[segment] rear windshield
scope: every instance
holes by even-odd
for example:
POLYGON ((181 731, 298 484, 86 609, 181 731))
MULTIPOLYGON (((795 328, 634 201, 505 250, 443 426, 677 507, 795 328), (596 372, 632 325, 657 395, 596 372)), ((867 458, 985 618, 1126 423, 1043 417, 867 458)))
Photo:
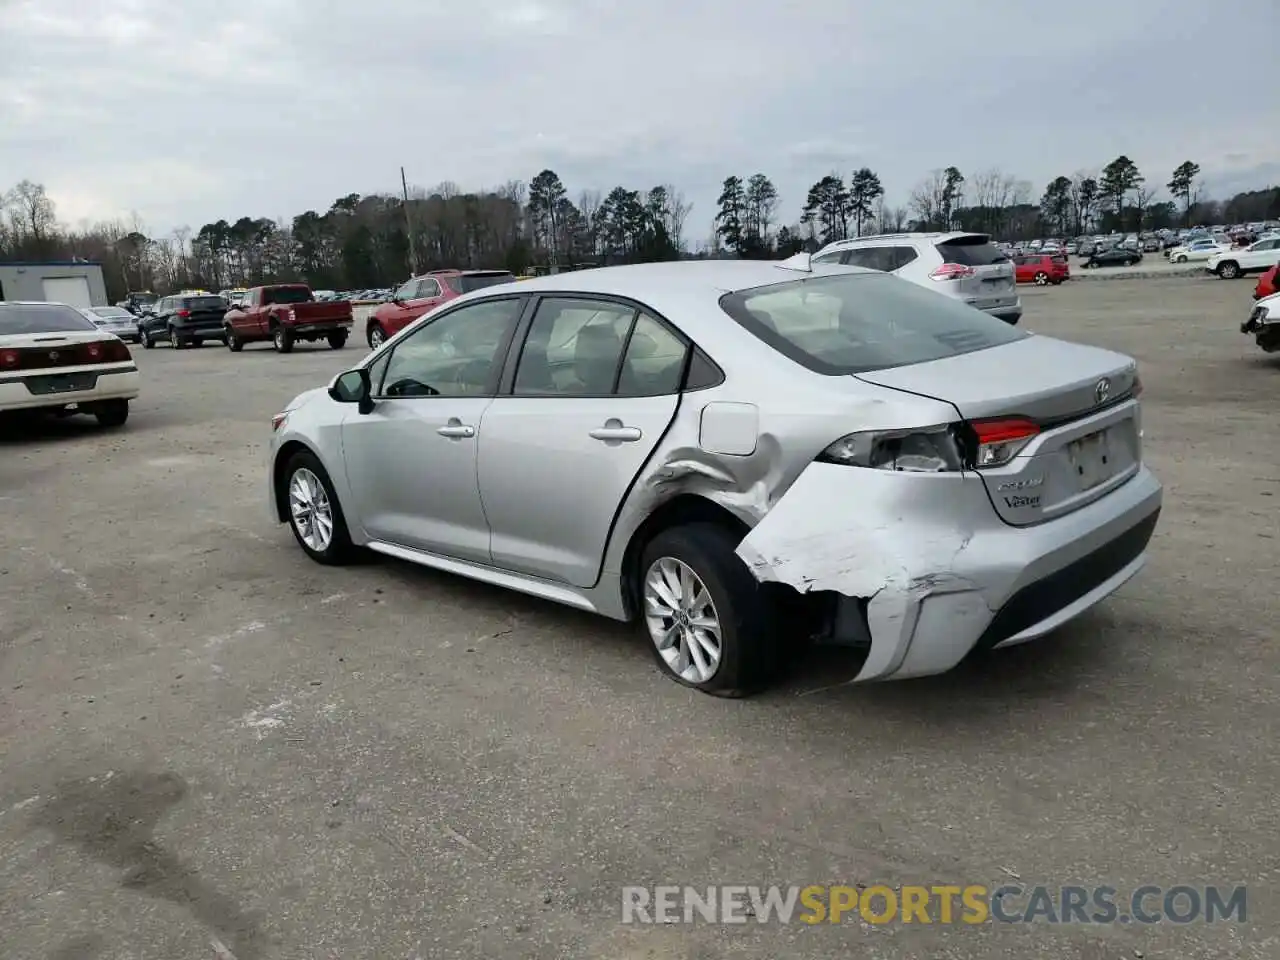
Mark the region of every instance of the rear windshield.
POLYGON ((129 320, 133 320, 133 315, 123 308, 115 307, 97 307, 95 308, 90 308, 93 313, 100 317, 109 319, 116 318, 129 320))
POLYGON ((183 304, 187 309, 196 310, 225 310, 227 305, 223 298, 216 296, 183 297, 183 304))
POLYGON ((267 289, 264 293, 264 304, 291 304, 309 302, 313 299, 310 289, 305 287, 282 287, 267 289))
POLYGON ((76 310, 63 305, 19 304, 0 304, 0 335, 59 333, 64 332, 97 331, 95 325, 76 310))
POLYGON ((726 294, 719 302, 723 310, 753 334, 793 360, 820 374, 844 375, 927 362, 1013 342, 1027 336, 1013 326, 951 298, 890 275, 869 273, 819 277, 785 282, 726 294))
POLYGON ((467 293, 484 288, 513 281, 515 276, 509 272, 488 272, 464 274, 451 278, 453 284, 457 286, 460 293, 467 293))
POLYGON ((1007 262, 1008 257, 984 237, 976 236, 959 238, 937 244, 936 249, 946 263, 970 266, 984 266, 1007 262))

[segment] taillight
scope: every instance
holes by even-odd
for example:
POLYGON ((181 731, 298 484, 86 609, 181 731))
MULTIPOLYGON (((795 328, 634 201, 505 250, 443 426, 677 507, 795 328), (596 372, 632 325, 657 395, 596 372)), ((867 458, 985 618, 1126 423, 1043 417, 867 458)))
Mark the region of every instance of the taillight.
POLYGON ((18 367, 20 360, 20 354, 15 350, 4 350, 0 352, 0 367, 11 369, 18 367))
POLYGON ((1025 448, 1040 432, 1040 426, 1033 421, 1023 418, 996 418, 992 419, 972 421, 969 425, 973 433, 975 444, 971 459, 975 468, 999 466, 1006 464, 1025 448))
POLYGON ((190 310, 185 308, 176 311, 176 315, 180 317, 186 318, 190 316, 190 310))
POLYGON ((965 265, 949 263, 944 263, 929 274, 930 278, 935 281, 946 281, 963 279, 975 276, 975 270, 971 267, 965 265))
POLYGON ((822 462, 901 472, 948 472, 962 469, 963 461, 955 427, 947 425, 919 429, 861 432, 847 435, 828 446, 817 458, 822 462))
POLYGON ((103 360, 103 344, 95 343, 90 343, 87 347, 88 358, 91 362, 103 360))
POLYGON ((1144 389, 1144 386, 1139 375, 1135 373, 1130 390, 1131 397, 1136 398, 1140 397, 1144 389))

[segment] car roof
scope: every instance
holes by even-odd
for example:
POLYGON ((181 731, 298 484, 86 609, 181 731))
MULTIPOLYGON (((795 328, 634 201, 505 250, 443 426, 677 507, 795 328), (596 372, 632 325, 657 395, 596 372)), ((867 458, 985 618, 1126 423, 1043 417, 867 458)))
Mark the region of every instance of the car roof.
POLYGON ((863 243, 902 241, 925 241, 940 242, 969 237, 986 237, 990 242, 990 234, 971 231, 950 231, 948 232, 904 232, 884 234, 876 234, 845 238, 833 241, 823 246, 819 252, 853 246, 863 243))
MULTIPOLYGON (((545 292, 597 294, 627 297, 659 307, 659 302, 696 297, 706 302, 717 300, 725 293, 820 275, 852 273, 879 273, 865 268, 816 264, 808 271, 784 267, 777 261, 737 260, 688 260, 603 267, 536 277, 522 281, 514 289, 523 294, 545 292)), ((489 287, 482 292, 497 294, 505 287, 489 287)))

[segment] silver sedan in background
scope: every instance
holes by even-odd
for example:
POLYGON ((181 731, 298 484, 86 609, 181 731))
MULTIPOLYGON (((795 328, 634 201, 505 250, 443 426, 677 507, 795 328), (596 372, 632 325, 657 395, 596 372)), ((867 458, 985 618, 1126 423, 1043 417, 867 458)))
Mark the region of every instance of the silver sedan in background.
POLYGON ((1102 600, 1141 569, 1161 505, 1161 486, 1142 462, 1138 372, 1133 359, 1101 349, 1030 334, 945 296, 876 270, 814 264, 805 254, 785 262, 709 261, 624 266, 554 275, 465 295, 421 318, 325 387, 303 393, 273 418, 268 487, 272 513, 316 562, 338 564, 364 548, 645 626, 660 669, 684 684, 719 695, 743 695, 773 681, 807 639, 859 646, 867 653, 857 681, 921 676, 948 671, 969 653, 1039 638, 1102 600))
POLYGON ((81 308, 79 312, 92 322, 98 329, 115 335, 128 342, 138 342, 138 318, 123 307, 105 306, 81 308))

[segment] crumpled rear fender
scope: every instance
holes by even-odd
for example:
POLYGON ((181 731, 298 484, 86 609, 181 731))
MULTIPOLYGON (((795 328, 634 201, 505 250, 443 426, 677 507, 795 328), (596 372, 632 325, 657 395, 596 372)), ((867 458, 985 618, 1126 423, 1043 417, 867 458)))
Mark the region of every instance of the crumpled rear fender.
POLYGON ((994 615, 988 593, 998 593, 1001 585, 976 583, 965 557, 977 529, 997 522, 981 479, 972 473, 897 473, 813 462, 746 537, 736 551, 759 581, 784 583, 803 593, 829 591, 864 601, 871 648, 857 681, 940 673, 960 662, 994 615), (931 635, 930 643, 912 651, 912 640, 919 632, 931 635))

